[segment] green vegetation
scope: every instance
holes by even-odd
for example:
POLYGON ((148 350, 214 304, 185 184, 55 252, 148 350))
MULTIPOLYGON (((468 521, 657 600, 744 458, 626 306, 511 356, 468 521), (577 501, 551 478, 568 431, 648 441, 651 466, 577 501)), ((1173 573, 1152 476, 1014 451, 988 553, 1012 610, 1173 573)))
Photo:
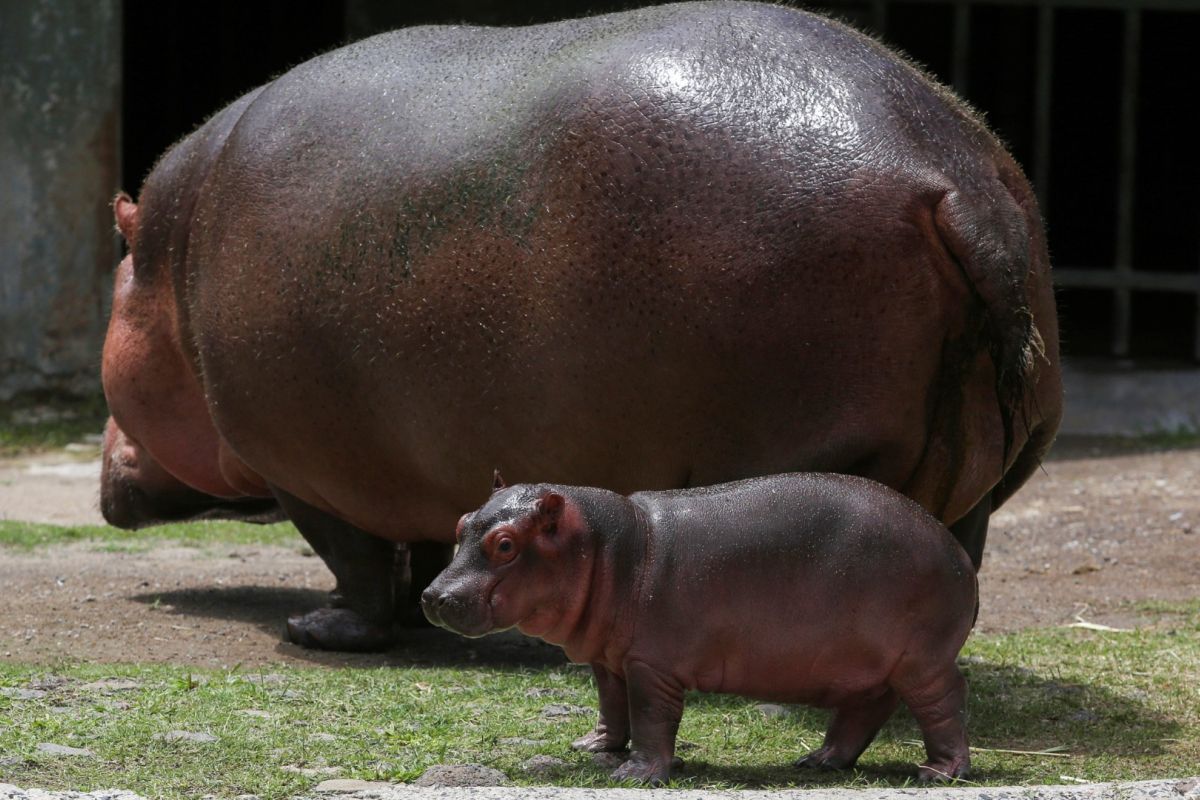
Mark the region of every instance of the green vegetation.
POLYGON ((0 403, 0 458, 59 448, 83 441, 90 437, 98 437, 103 431, 107 410, 103 396, 98 395, 81 398, 50 398, 35 396, 26 396, 10 402, 0 403))
MULTIPOLYGON (((264 798, 285 798, 332 776, 407 781, 437 763, 482 763, 501 769, 516 783, 606 786, 608 770, 569 750, 569 742, 590 727, 596 699, 587 670, 547 660, 544 648, 518 646, 510 640, 454 641, 431 651, 427 643, 437 632, 425 631, 384 668, 340 669, 281 667, 264 674, 151 666, 59 665, 53 668, 0 664, 0 782, 64 789, 130 788, 150 797, 256 794, 264 798), (520 765, 534 754, 554 755, 567 763, 557 776, 530 778, 520 765), (93 757, 39 754, 39 742, 87 748, 93 757), (167 741, 161 735, 178 730, 211 734, 215 742, 167 741), (543 712, 550 703, 567 705, 568 715, 548 720, 543 712), (570 713, 570 706, 587 706, 587 714, 570 713), (505 646, 517 656, 494 657, 505 646)), ((1059 628, 972 638, 962 658, 972 689, 970 730, 975 751, 972 781, 986 786, 1194 776, 1200 757, 1200 613, 1199 604, 1141 607, 1158 618, 1153 627, 1126 634, 1059 628)), ((842 775, 799 772, 788 763, 821 740, 826 715, 801 707, 781 716, 765 716, 753 702, 728 696, 690 696, 680 736, 686 766, 674 784, 696 788, 906 785, 921 754, 918 731, 906 712, 898 713, 853 771, 842 775)))
POLYGON ((103 525, 64 526, 16 521, 0 521, 0 553, 5 549, 28 551, 42 547, 79 542, 89 544, 100 550, 143 551, 167 542, 204 549, 222 546, 271 545, 290 547, 300 546, 298 536, 291 524, 258 525, 234 522, 211 522, 205 521, 169 524, 131 531, 103 525))
POLYGON ((1103 456, 1108 457, 1200 448, 1200 431, 1184 428, 1179 428, 1173 431, 1162 430, 1135 436, 1063 436, 1056 441, 1046 460, 1070 460, 1103 456))
POLYGON ((1149 447, 1155 449, 1171 449, 1194 448, 1200 445, 1200 430, 1181 426, 1173 430, 1161 430, 1143 435, 1140 439, 1149 447))

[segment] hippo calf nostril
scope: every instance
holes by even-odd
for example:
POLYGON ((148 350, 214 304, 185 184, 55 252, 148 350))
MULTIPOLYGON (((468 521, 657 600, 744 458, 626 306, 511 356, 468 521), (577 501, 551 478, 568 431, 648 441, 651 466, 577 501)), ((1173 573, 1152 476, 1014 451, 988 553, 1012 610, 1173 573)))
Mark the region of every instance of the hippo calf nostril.
POLYGON ((443 608, 450 604, 452 598, 449 592, 426 589, 422 594, 421 599, 422 605, 427 608, 438 610, 443 608))

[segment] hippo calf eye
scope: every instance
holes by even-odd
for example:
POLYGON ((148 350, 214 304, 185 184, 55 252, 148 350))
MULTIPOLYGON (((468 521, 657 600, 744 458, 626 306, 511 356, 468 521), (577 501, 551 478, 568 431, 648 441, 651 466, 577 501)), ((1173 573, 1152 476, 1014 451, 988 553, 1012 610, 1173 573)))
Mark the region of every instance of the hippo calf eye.
POLYGON ((497 563, 506 563, 516 557, 518 549, 511 530, 492 531, 486 536, 481 544, 481 549, 485 556, 497 563))

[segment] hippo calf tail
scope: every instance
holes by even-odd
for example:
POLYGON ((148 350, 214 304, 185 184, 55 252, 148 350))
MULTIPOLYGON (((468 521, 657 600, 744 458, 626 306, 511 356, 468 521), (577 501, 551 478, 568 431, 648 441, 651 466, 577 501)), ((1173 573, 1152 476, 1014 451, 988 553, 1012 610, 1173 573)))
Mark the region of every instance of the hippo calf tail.
POLYGON ((1036 360, 1044 347, 1028 301, 1028 283, 1031 272, 1042 268, 1033 261, 1045 257, 1041 237, 1034 232, 1024 210, 1006 184, 994 179, 992 186, 980 191, 966 191, 956 188, 945 193, 937 204, 934 213, 935 226, 947 250, 962 271, 969 285, 983 304, 985 312, 985 335, 996 374, 995 386, 1003 427, 1003 463, 1007 468, 1014 438, 1014 425, 1019 418, 1028 429, 1030 413, 1027 407, 1036 360))

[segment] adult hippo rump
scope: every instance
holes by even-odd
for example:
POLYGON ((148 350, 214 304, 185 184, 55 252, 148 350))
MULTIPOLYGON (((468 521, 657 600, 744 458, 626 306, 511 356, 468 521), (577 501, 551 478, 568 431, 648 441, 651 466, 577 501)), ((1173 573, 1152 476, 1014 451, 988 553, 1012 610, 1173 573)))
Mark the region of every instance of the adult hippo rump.
MULTIPOLYGON (((898 489, 950 524, 978 566, 989 514, 1027 479, 1054 437, 1061 411, 1057 326, 1043 230, 1033 195, 1018 166, 968 108, 877 42, 825 18, 769 4, 716 2, 680 4, 525 28, 419 27, 377 36, 313 59, 233 103, 165 154, 146 181, 137 203, 118 197, 115 215, 132 252, 119 267, 102 372, 118 436, 187 487, 215 500, 274 496, 331 567, 348 607, 292 620, 293 639, 336 647, 380 645, 408 591, 444 566, 456 518, 481 500, 480 476, 499 466, 508 477, 604 487, 619 492, 687 487, 797 470, 857 473, 898 489), (398 560, 396 543, 420 543, 411 566, 398 560)), ((117 461, 104 482, 106 496, 126 492, 139 477, 117 461)))

